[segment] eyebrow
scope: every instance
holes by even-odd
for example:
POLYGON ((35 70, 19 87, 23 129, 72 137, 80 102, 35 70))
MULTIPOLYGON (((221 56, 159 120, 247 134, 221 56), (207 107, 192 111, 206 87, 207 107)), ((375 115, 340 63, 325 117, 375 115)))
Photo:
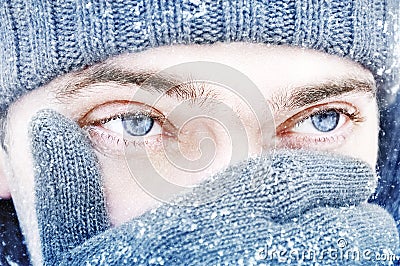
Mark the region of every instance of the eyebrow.
POLYGON ((213 96, 213 92, 198 84, 194 81, 181 79, 176 76, 149 70, 146 71, 142 70, 133 71, 107 65, 102 65, 94 67, 90 67, 79 73, 75 73, 74 77, 63 87, 57 89, 56 96, 59 100, 65 99, 67 100, 75 97, 92 85, 108 83, 112 83, 124 86, 129 85, 133 85, 140 86, 141 89, 146 90, 152 93, 163 93, 169 96, 174 96, 182 100, 191 99, 202 97, 204 98, 213 96))
POLYGON ((339 78, 336 80, 332 80, 324 81, 319 83, 296 87, 291 89, 282 90, 278 93, 273 94, 269 102, 273 111, 276 112, 291 110, 314 104, 320 102, 325 99, 333 98, 347 94, 363 93, 368 95, 374 97, 376 93, 376 85, 374 80, 358 78, 360 79, 352 78, 339 78))
MULTIPOLYGON (((67 83, 64 87, 58 88, 56 94, 58 99, 66 99, 73 98, 92 85, 104 83, 114 83, 120 85, 136 85, 143 89, 153 93, 164 93, 169 96, 174 96, 181 100, 193 99, 197 97, 207 98, 215 95, 213 91, 208 87, 199 85, 199 82, 193 81, 185 81, 175 76, 169 75, 155 71, 142 70, 132 71, 109 65, 101 64, 103 65, 89 67, 75 74, 71 81, 67 83)), ((340 78, 307 85, 290 88, 281 88, 278 93, 273 93, 270 100, 268 101, 273 111, 276 112, 296 109, 319 102, 325 99, 331 98, 350 93, 365 93, 374 96, 376 92, 376 85, 374 80, 360 77, 354 78, 340 78)))

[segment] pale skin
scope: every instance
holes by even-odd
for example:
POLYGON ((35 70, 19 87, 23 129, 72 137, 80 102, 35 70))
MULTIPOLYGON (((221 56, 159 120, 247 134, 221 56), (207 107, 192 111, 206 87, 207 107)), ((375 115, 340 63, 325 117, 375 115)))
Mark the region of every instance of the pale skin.
MULTIPOLYGON (((117 115, 124 115, 130 110, 145 109, 146 113, 155 112, 163 117, 163 124, 153 117, 153 127, 142 137, 129 137, 129 141, 143 143, 130 154, 138 162, 148 155, 166 180, 184 186, 192 186, 228 165, 235 148, 230 145, 230 132, 226 132, 223 125, 215 121, 200 119, 186 124, 179 120, 179 115, 168 116, 178 105, 185 113, 184 119, 190 117, 191 110, 206 108, 198 101, 182 106, 182 99, 165 95, 154 105, 154 101, 149 101, 151 92, 144 92, 141 103, 135 95, 142 88, 135 84, 122 84, 111 80, 84 84, 76 94, 69 95, 60 89, 77 82, 95 66, 81 71, 66 74, 31 92, 22 97, 10 107, 7 120, 6 139, 7 152, 1 151, 3 167, 0 172, 0 198, 13 197, 21 225, 26 236, 33 260, 39 262, 40 258, 34 201, 34 176, 30 151, 28 130, 31 119, 40 109, 52 109, 75 121, 89 133, 102 169, 107 207, 112 225, 117 226, 160 204, 158 200, 147 193, 132 179, 125 159, 123 141, 129 135, 125 132, 120 119, 117 115), (164 138, 171 145, 177 144, 184 158, 188 160, 195 160, 201 157, 200 141, 205 138, 213 139, 213 160, 206 168, 182 175, 182 169, 177 169, 166 160, 160 140, 164 138)), ((269 123, 255 121, 250 108, 235 94, 216 85, 204 86, 202 97, 208 97, 223 103, 238 114, 247 134, 248 156, 255 156, 271 148, 269 136, 273 137, 276 148, 301 148, 327 151, 359 158, 374 166, 377 158, 378 140, 378 112, 374 93, 375 85, 372 74, 361 66, 349 60, 311 50, 285 47, 271 47, 259 44, 236 43, 228 44, 174 46, 155 48, 140 53, 120 55, 102 64, 133 73, 139 72, 157 72, 179 64, 196 61, 206 61, 224 64, 246 75, 257 87, 265 104, 272 113, 273 121, 269 123), (310 117, 320 110, 337 114, 337 123, 329 130, 324 132, 315 127, 310 117), (314 88, 334 86, 339 88, 335 95, 320 96, 309 96, 314 88), (296 92, 304 99, 314 99, 302 105, 286 104, 296 92), (272 132, 266 137, 260 137, 260 125, 265 132, 272 132), (345 91, 340 89, 342 84, 353 84, 345 91)), ((196 73, 189 69, 181 76, 195 78, 196 73)), ((200 96, 190 95, 189 100, 200 96)))

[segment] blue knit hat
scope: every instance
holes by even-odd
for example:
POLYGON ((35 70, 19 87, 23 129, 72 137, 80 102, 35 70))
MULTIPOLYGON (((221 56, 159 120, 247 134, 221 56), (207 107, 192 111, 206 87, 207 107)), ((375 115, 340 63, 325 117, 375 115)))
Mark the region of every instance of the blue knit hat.
POLYGON ((145 0, 128 1, 121 0, 2 0, 0 4, 0 111, 5 111, 10 104, 23 94, 45 84, 57 76, 99 62, 111 56, 127 52, 136 52, 163 45, 196 43, 203 44, 240 41, 265 43, 277 45, 291 45, 315 49, 350 58, 368 68, 377 76, 385 72, 391 65, 388 58, 393 49, 393 20, 396 16, 398 7, 397 0, 317 0, 313 1, 295 0, 172 0, 165 1, 145 0))

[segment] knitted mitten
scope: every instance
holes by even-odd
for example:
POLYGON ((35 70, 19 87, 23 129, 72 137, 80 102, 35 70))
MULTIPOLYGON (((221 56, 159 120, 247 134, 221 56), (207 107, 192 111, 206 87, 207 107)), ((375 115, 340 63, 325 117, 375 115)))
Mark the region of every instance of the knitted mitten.
POLYGON ((35 163, 36 205, 44 261, 46 265, 150 265, 206 265, 225 264, 229 265, 267 263, 281 261, 286 263, 301 262, 312 264, 316 262, 334 264, 363 264, 368 259, 375 260, 375 252, 381 254, 394 252, 399 244, 398 234, 393 220, 389 214, 379 207, 366 203, 376 184, 375 175, 368 165, 358 160, 329 154, 302 151, 284 150, 251 159, 230 167, 185 194, 179 195, 169 204, 165 204, 119 227, 108 229, 107 217, 101 184, 101 178, 95 156, 85 135, 75 123, 52 111, 41 111, 32 122, 32 149, 35 163), (345 254, 360 250, 358 258, 347 258, 345 254), (300 255, 310 251, 317 255, 310 259, 300 255), (336 257, 327 252, 336 250, 336 257), (367 250, 368 258, 363 256, 367 250))
POLYGON ((39 223, 39 227, 43 256, 46 264, 52 265, 61 257, 71 249, 81 244, 90 238, 109 227, 103 193, 101 176, 99 172, 96 158, 87 139, 82 133, 78 125, 51 111, 43 111, 38 114, 31 127, 33 156, 35 163, 35 183, 37 216, 39 223))

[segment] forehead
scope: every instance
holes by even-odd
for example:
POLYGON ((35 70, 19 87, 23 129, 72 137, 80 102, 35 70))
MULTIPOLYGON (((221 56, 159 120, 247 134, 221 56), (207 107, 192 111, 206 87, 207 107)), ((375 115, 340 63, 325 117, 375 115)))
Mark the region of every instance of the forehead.
MULTIPOLYGON (((79 71, 69 73, 59 77, 38 89, 27 94, 19 99, 18 103, 28 103, 41 106, 41 103, 56 100, 60 92, 63 98, 66 89, 73 87, 80 83, 85 91, 91 85, 80 82, 91 73, 101 66, 108 68, 121 70, 125 73, 131 73, 135 77, 137 73, 156 73, 184 63, 200 61, 213 62, 228 66, 246 76, 254 83, 259 91, 263 94, 264 98, 273 104, 274 100, 287 99, 287 93, 291 94, 295 90, 301 88, 300 97, 307 96, 304 92, 311 88, 325 87, 322 92, 317 90, 318 98, 332 87, 342 87, 351 82, 347 89, 354 90, 360 84, 368 90, 375 89, 372 73, 357 63, 347 59, 313 50, 286 46, 273 46, 262 44, 240 43, 219 43, 209 45, 176 45, 154 48, 138 53, 123 54, 109 59, 101 63, 79 71)), ((200 69, 192 68, 177 68, 182 73, 171 73, 176 75, 195 79, 200 69)), ((100 82, 94 80, 93 83, 105 83, 110 79, 111 83, 113 78, 109 76, 105 78, 101 77, 100 82)), ((110 96, 114 94, 113 87, 101 86, 102 90, 109 89, 110 96)), ((227 90, 222 89, 221 93, 225 93, 227 90)), ((211 69, 205 69, 207 73, 211 69)))
MULTIPOLYGON (((126 54, 110 59, 105 63, 134 71, 145 69, 150 69, 156 71, 161 71, 179 64, 197 61, 207 61, 221 63, 236 69, 247 76, 261 88, 265 88, 270 91, 281 88, 305 86, 323 81, 329 81, 343 79, 356 79, 367 80, 373 83, 373 77, 370 72, 357 63, 340 57, 309 49, 304 49, 295 47, 281 46, 271 46, 263 44, 239 43, 224 44, 220 43, 209 45, 185 45, 167 46, 151 49, 141 53, 131 54, 126 54)), ((196 77, 196 72, 199 69, 187 69, 187 73, 192 77, 196 77)))
MULTIPOLYGON (((208 45, 180 45, 164 46, 137 53, 123 54, 79 71, 69 73, 59 77, 38 89, 20 98, 19 103, 23 102, 40 106, 44 103, 55 104, 61 99, 61 103, 71 105, 71 99, 76 100, 80 99, 88 101, 101 91, 103 96, 113 98, 117 96, 132 99, 132 90, 117 89, 108 83, 127 85, 137 91, 144 80, 155 73, 167 72, 173 77, 178 77, 178 82, 192 80, 198 80, 199 72, 206 72, 206 76, 222 74, 207 67, 203 69, 186 67, 194 62, 213 62, 234 69, 239 76, 248 78, 254 86, 255 90, 278 112, 281 108, 275 105, 285 106, 287 101, 292 101, 288 104, 299 107, 351 91, 374 92, 375 88, 375 83, 371 72, 351 60, 313 50, 286 46, 273 46, 262 44, 240 43, 220 43, 208 45), (174 67, 178 65, 184 65, 185 67, 174 67), (292 95, 298 96, 293 99, 292 95)), ((223 87, 213 86, 211 92, 216 92, 224 98, 230 98, 229 91, 223 87)), ((246 88, 240 86, 239 90, 245 92, 246 88)), ((230 79, 231 74, 224 79, 230 79)))

